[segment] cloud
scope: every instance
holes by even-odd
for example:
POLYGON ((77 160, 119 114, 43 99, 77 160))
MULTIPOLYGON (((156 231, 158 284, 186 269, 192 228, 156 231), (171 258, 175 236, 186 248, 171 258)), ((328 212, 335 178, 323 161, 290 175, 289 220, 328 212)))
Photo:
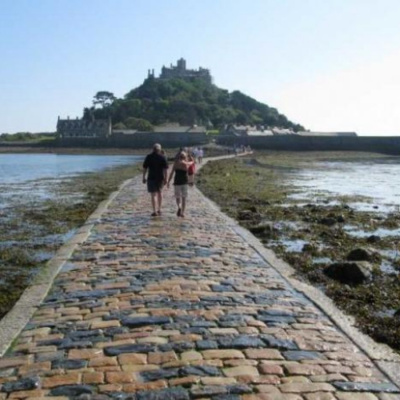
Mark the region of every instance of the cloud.
POLYGON ((400 135, 400 52, 399 52, 367 64, 360 64, 349 69, 318 76, 314 79, 285 87, 282 91, 276 93, 273 100, 276 105, 291 119, 299 122, 311 130, 332 131, 355 131, 362 135, 400 135))

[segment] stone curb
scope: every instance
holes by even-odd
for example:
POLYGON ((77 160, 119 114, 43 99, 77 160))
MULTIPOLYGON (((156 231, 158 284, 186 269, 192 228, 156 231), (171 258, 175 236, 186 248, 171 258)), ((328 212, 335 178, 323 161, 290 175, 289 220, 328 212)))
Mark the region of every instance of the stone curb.
POLYGON ((38 307, 44 299, 52 286, 54 280, 65 263, 70 257, 78 245, 82 244, 88 237, 94 225, 122 189, 133 180, 129 179, 122 183, 116 191, 112 192, 108 198, 100 203, 94 212, 88 218, 82 227, 77 230, 74 236, 61 246, 52 258, 46 264, 34 279, 31 285, 27 287, 17 302, 13 307, 0 321, 0 357, 4 355, 10 347, 15 339, 29 321, 38 307))
MULTIPOLYGON (((394 351, 387 345, 375 342, 372 338, 362 333, 356 328, 354 319, 338 309, 331 299, 318 289, 310 285, 295 278, 296 270, 284 261, 278 258, 274 252, 266 247, 248 230, 240 226, 238 222, 221 211, 220 207, 210 199, 203 195, 206 199, 212 208, 217 210, 236 233, 246 240, 253 249, 258 252, 263 259, 287 281, 290 285, 303 294, 311 301, 357 346, 366 354, 367 354, 379 369, 400 388, 400 355, 394 351)), ((204 166, 207 162, 230 157, 228 157, 208 159, 201 165, 204 166)), ((195 190, 202 192, 196 186, 195 190)))

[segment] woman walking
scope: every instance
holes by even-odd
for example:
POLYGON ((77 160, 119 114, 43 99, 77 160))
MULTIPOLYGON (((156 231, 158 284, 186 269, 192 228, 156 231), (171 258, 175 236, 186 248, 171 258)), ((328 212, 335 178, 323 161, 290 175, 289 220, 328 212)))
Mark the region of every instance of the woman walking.
POLYGON ((174 179, 174 190, 177 204, 178 208, 177 212, 177 216, 184 218, 185 216, 186 205, 186 201, 188 194, 188 169, 194 163, 187 160, 187 153, 181 151, 178 156, 174 163, 173 167, 168 180, 168 188, 170 187, 170 183, 173 177, 174 179))

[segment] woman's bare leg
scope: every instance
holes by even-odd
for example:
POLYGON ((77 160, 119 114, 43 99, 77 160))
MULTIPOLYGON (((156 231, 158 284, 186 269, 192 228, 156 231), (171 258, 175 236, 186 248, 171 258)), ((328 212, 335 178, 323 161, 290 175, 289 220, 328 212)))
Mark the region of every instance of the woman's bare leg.
POLYGON ((182 197, 182 207, 181 216, 183 217, 185 216, 186 202, 186 197, 182 197))
POLYGON ((176 197, 176 203, 178 208, 177 215, 177 216, 181 216, 182 211, 181 210, 181 199, 180 197, 176 197))

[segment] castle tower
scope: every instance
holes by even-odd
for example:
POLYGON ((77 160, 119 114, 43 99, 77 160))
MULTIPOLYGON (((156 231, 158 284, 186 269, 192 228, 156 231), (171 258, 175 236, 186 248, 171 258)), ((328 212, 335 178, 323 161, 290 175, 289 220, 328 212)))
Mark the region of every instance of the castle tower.
POLYGON ((184 58, 180 58, 177 62, 177 69, 183 71, 187 70, 186 69, 186 60, 184 58))

